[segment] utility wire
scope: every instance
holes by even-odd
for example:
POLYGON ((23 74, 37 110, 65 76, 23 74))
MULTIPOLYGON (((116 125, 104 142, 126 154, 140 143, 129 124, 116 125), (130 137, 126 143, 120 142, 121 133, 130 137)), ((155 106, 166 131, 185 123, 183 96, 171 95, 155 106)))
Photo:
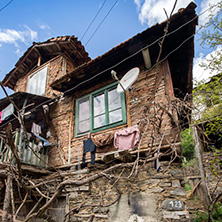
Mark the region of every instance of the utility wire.
MULTIPOLYGON (((133 54, 129 56, 112 66, 98 73, 92 77, 78 84, 72 88, 65 91, 64 94, 69 92, 80 86, 85 83, 92 80, 93 79, 99 76, 108 71, 113 69, 127 60, 133 57, 138 54, 145 49, 148 48, 158 42, 164 37, 162 36, 150 44, 139 50, 133 54)), ((214 7, 218 5, 219 5, 219 3, 210 7, 200 14, 195 16, 190 20, 179 27, 173 31, 168 33, 167 36, 169 36, 180 30, 182 28, 196 19, 204 14, 208 11, 212 9, 214 7)), ((197 33, 201 30, 199 29, 196 33, 197 33)), ((154 67, 153 65, 150 69, 154 67)), ((194 36, 193 34, 192 37, 194 36)))
POLYGON ((106 15, 100 23, 94 32, 86 43, 85 46, 87 46, 87 45, 96 33, 102 24, 108 16, 116 4, 117 4, 118 0, 116 0, 116 1, 112 6, 106 15))
POLYGON ((82 40, 86 34, 93 23, 102 9, 104 5, 107 0, 105 0, 102 5, 99 9, 97 13, 87 28, 80 40, 81 42, 82 40))
MULTIPOLYGON (((122 63, 138 54, 139 53, 143 50, 147 48, 160 41, 163 37, 163 36, 153 42, 147 46, 139 50, 133 54, 124 59, 112 66, 98 73, 94 76, 88 79, 81 82, 75 86, 70 89, 69 89, 62 93, 56 97, 42 103, 32 108, 30 111, 31 112, 38 108, 39 107, 48 103, 52 102, 61 97, 61 94, 63 95, 73 90, 82 85, 103 74, 103 73, 113 69, 122 63)), ((200 14, 195 16, 195 17, 182 25, 175 30, 171 32, 170 32, 166 35, 169 36, 174 33, 178 31, 185 26, 190 23, 194 20, 208 11, 213 7, 214 7, 220 4, 219 3, 215 5, 210 7, 200 14)), ((166 57, 160 61, 158 62, 160 63, 170 56, 173 53, 179 49, 182 45, 193 37, 194 37, 194 34, 193 34, 186 39, 177 47, 166 55, 166 57)), ((0 128, 4 127, 4 126, 10 122, 11 122, 17 118, 15 118, 4 124, 0 125, 0 128)), ((156 66, 158 64, 156 63, 148 70, 150 70, 156 66)), ((196 33, 200 31, 200 29, 196 32, 196 33)))
POLYGON ((14 1, 12 0, 10 1, 4 6, 0 9, 0 12, 3 10, 14 1))

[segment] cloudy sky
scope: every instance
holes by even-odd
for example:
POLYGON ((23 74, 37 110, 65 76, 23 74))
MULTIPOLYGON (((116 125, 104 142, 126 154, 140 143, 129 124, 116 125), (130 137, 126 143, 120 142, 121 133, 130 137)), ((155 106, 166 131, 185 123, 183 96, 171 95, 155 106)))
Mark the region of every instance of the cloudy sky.
MULTIPOLYGON (((51 0, 40 0, 36 1, 24 0, 2 0, 0 3, 0 81, 12 69, 18 60, 32 43, 44 41, 52 37, 67 35, 76 35, 82 42, 92 59, 101 55, 110 49, 140 32, 153 25, 166 19, 163 9, 164 7, 169 15, 175 2, 171 0, 104 0, 67 0, 63 1, 51 0), (94 22, 90 27, 85 35, 87 28, 100 9, 100 11, 94 22), (9 3, 8 7, 4 7, 9 3)), ((194 77, 198 80, 209 77, 209 73, 200 68, 198 64, 204 61, 212 50, 206 48, 204 49, 200 47, 200 41, 197 39, 201 36, 196 35, 194 67, 194 77)), ((219 2, 218 0, 195 0, 197 7, 197 13, 199 14, 203 12, 212 4, 219 2)), ((191 0, 178 0, 174 13, 179 9, 187 6, 191 0)), ((206 20, 208 14, 204 13, 199 19, 199 23, 203 24, 206 20)), ((0 98, 4 95, 0 92, 0 98)))

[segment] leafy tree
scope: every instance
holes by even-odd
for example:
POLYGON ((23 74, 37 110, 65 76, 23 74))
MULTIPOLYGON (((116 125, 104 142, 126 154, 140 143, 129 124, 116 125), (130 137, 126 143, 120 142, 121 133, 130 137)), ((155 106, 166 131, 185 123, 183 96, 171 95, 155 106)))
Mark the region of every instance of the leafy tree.
MULTIPOLYGON (((222 142, 222 74, 219 74, 219 75, 212 77, 210 81, 206 83, 199 83, 199 84, 194 90, 194 104, 197 105, 197 110, 199 115, 197 119, 198 124, 202 123, 206 135, 212 137, 213 136, 215 140, 216 138, 218 145, 221 140, 222 142)), ((219 148, 221 147, 216 147, 219 148)))
POLYGON ((210 14, 207 21, 201 28, 202 31, 201 36, 201 45, 204 47, 208 47, 214 49, 215 51, 206 62, 201 64, 204 68, 209 70, 212 73, 218 73, 212 77, 210 81, 206 82, 206 81, 199 82, 193 92, 194 100, 194 104, 198 107, 199 117, 194 117, 198 122, 196 123, 203 123, 205 132, 207 136, 216 136, 216 139, 222 141, 222 46, 221 48, 222 42, 222 0, 218 4, 211 7, 210 14))

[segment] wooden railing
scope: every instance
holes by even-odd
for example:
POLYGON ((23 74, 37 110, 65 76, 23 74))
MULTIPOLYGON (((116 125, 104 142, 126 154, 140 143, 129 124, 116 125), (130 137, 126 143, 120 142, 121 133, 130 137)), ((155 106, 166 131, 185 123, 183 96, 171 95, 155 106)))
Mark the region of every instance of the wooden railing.
MULTIPOLYGON (((48 147, 40 147, 32 141, 25 142, 25 141, 20 142, 20 136, 18 131, 15 131, 13 136, 15 145, 18 149, 21 162, 26 164, 45 168, 47 167, 48 159, 48 147), (33 149, 35 153, 32 151, 33 149)), ((3 138, 0 138, 0 162, 5 162, 15 164, 15 158, 14 158, 12 153, 10 147, 7 146, 3 138)))

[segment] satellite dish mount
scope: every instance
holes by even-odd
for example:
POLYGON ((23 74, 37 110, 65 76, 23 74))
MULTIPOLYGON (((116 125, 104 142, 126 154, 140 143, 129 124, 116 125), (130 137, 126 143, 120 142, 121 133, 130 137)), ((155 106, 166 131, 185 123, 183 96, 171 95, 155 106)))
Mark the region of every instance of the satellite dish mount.
POLYGON ((118 81, 117 91, 118 93, 127 92, 125 91, 129 90, 133 98, 134 103, 138 102, 138 99, 134 97, 133 92, 132 85, 136 80, 138 76, 140 71, 138 67, 137 67, 130 69, 123 77, 121 80, 119 80, 116 74, 118 74, 113 70, 111 71, 112 77, 116 80, 118 81))

